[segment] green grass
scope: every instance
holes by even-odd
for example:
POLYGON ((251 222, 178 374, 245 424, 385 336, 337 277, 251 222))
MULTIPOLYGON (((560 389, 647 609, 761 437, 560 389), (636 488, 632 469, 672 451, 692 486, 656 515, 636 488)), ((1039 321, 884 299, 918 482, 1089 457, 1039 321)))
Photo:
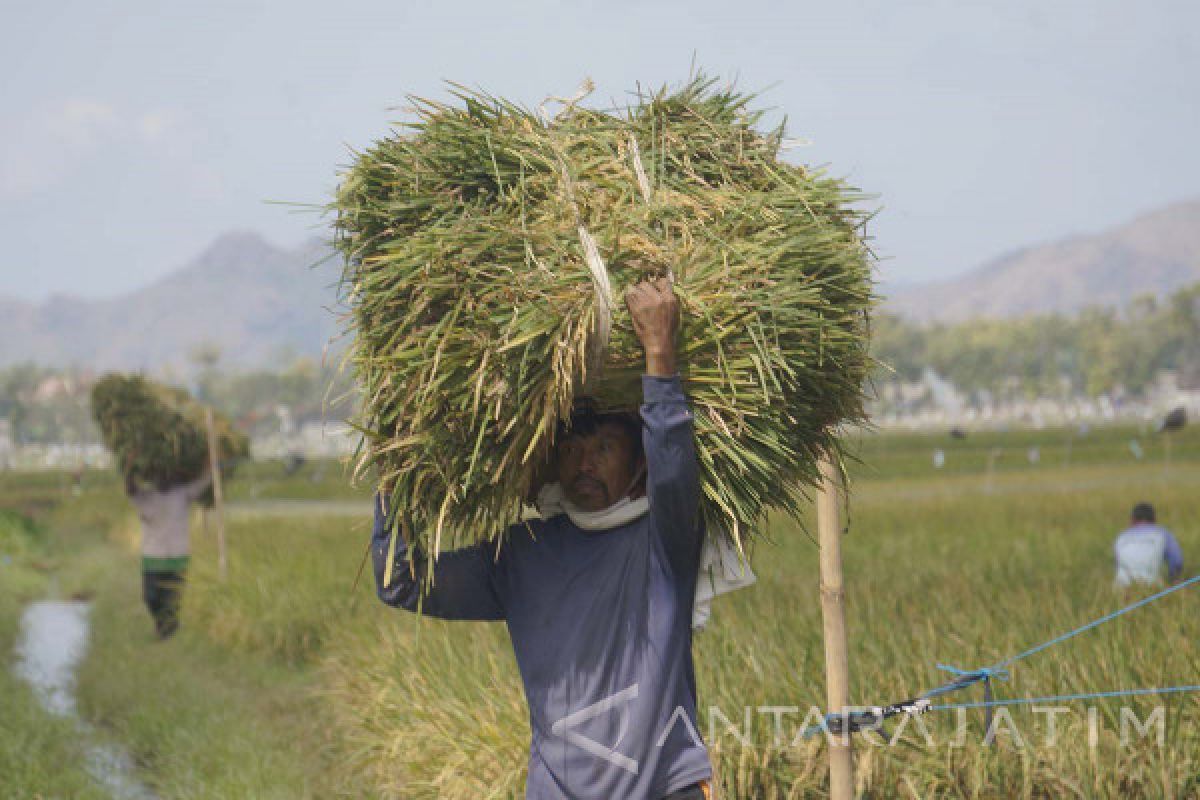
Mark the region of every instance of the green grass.
MULTIPOLYGON (((1110 541, 1136 499, 1154 498, 1189 553, 1200 548, 1200 505, 1193 491, 1200 474, 1194 465, 1141 481, 1125 467, 1075 467, 1053 486, 1044 474, 1000 476, 988 493, 978 476, 963 476, 938 485, 917 481, 864 482, 856 492, 845 552, 854 699, 867 705, 902 700, 945 679, 933 665, 984 666, 1098 616, 1124 601, 1111 591, 1110 541)), ((405 761, 407 784, 394 771, 376 778, 395 797, 507 797, 519 782, 528 732, 503 631, 429 622, 418 645, 406 617, 332 644, 333 686, 347 738, 362 751, 360 769, 392 765, 396 753, 405 761)), ((820 740, 790 745, 806 708, 823 704, 823 667, 815 549, 795 526, 779 521, 757 559, 760 583, 753 589, 716 601, 714 623, 695 643, 703 726, 713 705, 739 726, 746 707, 795 706, 802 710, 785 718, 782 747, 772 747, 771 716, 752 711, 753 746, 745 747, 721 725, 714 741, 726 797, 816 797, 825 790, 820 740)), ((952 747, 956 717, 945 712, 925 718, 936 745, 908 735, 898 747, 863 749, 858 771, 862 792, 869 797, 1185 797, 1194 792, 1200 749, 1194 698, 1167 700, 1168 740, 1161 750, 1146 741, 1120 747, 1118 703, 1098 704, 1100 729, 1096 748, 1088 747, 1085 710, 1060 719, 1057 746, 1044 748, 1045 717, 1015 710, 1012 718, 1027 741, 1021 748, 1003 734, 996 749, 981 747, 980 713, 967 715, 972 731, 963 747, 952 747)), ((997 692, 1012 697, 1197 682, 1193 595, 1183 594, 1023 663, 997 692)), ((1157 701, 1130 703, 1143 720, 1157 701)), ((978 689, 961 699, 980 699, 978 689)))
POLYGON ((6 798, 66 798, 83 800, 106 797, 105 793, 94 787, 82 767, 84 753, 78 746, 71 721, 47 713, 38 704, 28 686, 13 673, 14 649, 19 632, 20 611, 25 604, 44 595, 48 587, 47 576, 37 568, 46 557, 46 543, 41 529, 29 518, 10 510, 0 510, 0 773, 6 798))
MULTIPOLYGON (((72 722, 49 714, 38 705, 25 684, 13 676, 6 658, 0 679, 0 771, 3 781, 3 796, 15 800, 33 800, 37 798, 60 798, 64 800, 101 800, 109 795, 94 784, 82 767, 83 753, 76 740, 72 722)), ((0 608, 0 613, 9 613, 11 608, 0 608)))
POLYGON ((259 500, 349 500, 369 498, 374 490, 370 485, 352 483, 350 466, 339 460, 325 459, 306 462, 289 475, 282 460, 271 459, 239 465, 235 478, 227 487, 227 498, 232 502, 251 502, 259 500))
MULTIPOLYGON (((369 574, 352 590, 368 533, 368 517, 234 518, 229 523, 229 580, 217 579, 212 538, 194 531, 194 560, 179 637, 156 644, 138 594, 135 536, 128 511, 114 489, 97 486, 47 516, 56 540, 45 549, 65 591, 88 587, 96 592, 94 642, 79 685, 83 711, 129 746, 163 797, 268 797, 508 798, 522 793, 528 731, 523 698, 505 631, 499 624, 423 622, 374 602, 369 574)), ((1129 430, 1096 431, 1074 445, 1071 465, 1046 443, 1039 464, 1001 457, 989 479, 986 455, 998 447, 1014 455, 1053 437, 1043 432, 975 435, 954 444, 945 436, 881 436, 865 440, 854 484, 845 553, 853 701, 871 704, 902 700, 945 679, 934 665, 984 666, 1112 610, 1130 599, 1111 590, 1111 543, 1135 501, 1150 500, 1177 535, 1190 562, 1200 556, 1200 441, 1189 431, 1176 441, 1169 470, 1150 448, 1140 464, 1126 450, 1129 430), (934 471, 928 457, 935 446, 947 448, 947 470, 934 471)), ((800 798, 825 796, 824 746, 819 738, 790 745, 808 707, 823 705, 823 658, 815 547, 803 531, 808 521, 774 520, 754 557, 759 585, 716 601, 711 625, 695 640, 702 727, 718 763, 725 798, 800 798), (714 707, 740 728, 746 706, 753 710, 749 747, 709 711, 714 707), (753 709, 793 705, 775 747, 771 716, 753 709)), ((964 714, 970 731, 956 747, 956 714, 936 711, 924 717, 933 745, 910 726, 895 747, 858 743, 858 782, 863 798, 1200 797, 1200 729, 1195 696, 1165 699, 1165 741, 1120 742, 1120 702, 1098 703, 1095 745, 1089 743, 1086 704, 1056 718, 1057 742, 1048 747, 1046 715, 1015 708, 1010 717, 1024 740, 1002 733, 992 748, 981 745, 981 712, 964 714)), ((1200 682, 1195 590, 1187 590, 1014 666, 1010 680, 996 685, 999 698, 1200 682)), ((272 492, 313 497, 311 480, 291 487, 280 477, 272 492)), ((1151 697, 1129 704, 1143 720, 1160 701, 1151 697)), ((0 610, 0 636, 10 615, 12 605, 0 610)), ((979 700, 978 687, 951 700, 979 700)))
POLYGON ((143 777, 163 798, 320 798, 336 796, 365 796, 352 776, 339 775, 333 763, 333 741, 313 655, 324 645, 324 631, 339 621, 334 605, 302 583, 316 578, 318 587, 345 578, 343 596, 349 599, 349 565, 330 559, 332 539, 310 546, 303 529, 319 530, 319 523, 275 522, 273 527, 253 519, 228 525, 230 579, 222 583, 216 578, 213 542, 193 526, 194 562, 185 591, 182 632, 167 642, 157 641, 140 597, 140 579, 134 521, 127 515, 113 526, 108 546, 83 551, 72 562, 73 580, 96 591, 90 652, 80 673, 78 692, 83 713, 125 744, 142 767, 143 777), (292 587, 292 576, 303 582, 292 587))
POLYGON ((78 679, 82 712, 122 742, 141 764, 143 777, 163 798, 291 798, 327 797, 325 774, 330 766, 320 755, 324 747, 316 721, 322 711, 310 675, 271 662, 244 657, 210 638, 185 632, 163 643, 154 639, 148 616, 140 606, 137 563, 129 561, 111 565, 124 573, 125 581, 112 581, 97 598, 91 654, 78 679))
POLYGON ((943 478, 948 475, 986 475, 991 460, 993 472, 1034 472, 1056 476, 1069 467, 1096 465, 1123 466, 1146 475, 1155 468, 1168 472, 1175 464, 1200 461, 1200 428, 1195 427, 1167 435, 1154 433, 1148 426, 1124 425, 1094 428, 1081 432, 1079 428, 1049 428, 1042 430, 968 431, 965 439, 952 438, 948 431, 876 434, 855 433, 851 438, 861 462, 852 471, 861 479, 905 477, 943 478), (945 464, 940 470, 933 467, 933 452, 939 449, 945 454, 945 464), (1142 452, 1142 459, 1136 459, 1131 443, 1136 441, 1142 452), (1029 459, 1031 449, 1037 449, 1036 464, 1029 459))

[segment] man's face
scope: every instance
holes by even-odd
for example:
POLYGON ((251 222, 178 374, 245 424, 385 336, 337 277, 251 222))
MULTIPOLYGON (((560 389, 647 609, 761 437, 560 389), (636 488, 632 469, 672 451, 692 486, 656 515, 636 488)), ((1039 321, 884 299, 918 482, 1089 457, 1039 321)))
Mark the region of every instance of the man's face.
POLYGON ((570 434, 558 444, 557 452, 559 481, 568 500, 585 511, 597 511, 609 507, 623 498, 641 465, 641 455, 635 456, 635 447, 626 428, 615 422, 604 422, 588 435, 570 434))

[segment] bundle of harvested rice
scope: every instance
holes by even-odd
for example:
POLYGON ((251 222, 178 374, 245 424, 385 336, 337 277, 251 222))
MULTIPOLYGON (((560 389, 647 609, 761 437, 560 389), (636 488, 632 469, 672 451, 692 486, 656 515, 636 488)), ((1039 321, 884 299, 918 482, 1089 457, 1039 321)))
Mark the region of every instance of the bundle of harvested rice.
MULTIPOLYGON (((125 375, 112 373, 103 377, 94 385, 91 398, 93 415, 122 475, 138 484, 164 488, 193 480, 201 475, 209 462, 205 409, 184 390, 155 383, 140 375, 125 375)), ((213 414, 223 475, 230 475, 238 459, 248 456, 249 448, 247 436, 233 429, 224 416, 213 414)), ((212 505, 211 491, 200 499, 205 505, 212 505)))
POLYGON ((643 357, 621 298, 629 284, 669 274, 681 303, 680 374, 693 404, 703 485, 702 516, 738 537, 773 507, 794 513, 816 476, 815 458, 821 450, 838 451, 837 425, 861 419, 871 292, 871 258, 862 236, 861 194, 821 172, 782 161, 783 128, 763 133, 751 98, 701 77, 679 89, 643 96, 622 114, 585 109, 572 101, 553 119, 481 93, 455 87, 458 106, 417 99, 414 122, 355 157, 331 205, 344 266, 342 288, 354 341, 348 356, 364 394, 357 425, 363 436, 361 467, 375 465, 397 508, 407 509, 413 535, 432 553, 496 536, 520 516, 523 503, 545 478, 559 422, 568 420, 575 398, 589 395, 603 408, 637 408, 643 357))

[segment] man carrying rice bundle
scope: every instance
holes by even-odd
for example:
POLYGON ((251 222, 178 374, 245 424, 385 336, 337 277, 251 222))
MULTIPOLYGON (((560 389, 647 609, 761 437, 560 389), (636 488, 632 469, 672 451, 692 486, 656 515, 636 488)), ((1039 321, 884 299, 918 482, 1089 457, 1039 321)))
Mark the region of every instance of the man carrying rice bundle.
POLYGON ((347 355, 360 388, 361 471, 374 470, 381 487, 372 548, 379 593, 388 604, 441 617, 506 620, 526 693, 532 730, 527 797, 641 800, 706 796, 715 771, 696 727, 696 690, 690 650, 692 624, 702 624, 711 595, 751 581, 745 548, 771 511, 799 516, 818 477, 817 459, 841 453, 840 426, 862 419, 872 289, 860 193, 837 179, 782 159, 783 129, 762 131, 750 98, 699 74, 680 88, 639 94, 624 112, 584 108, 578 94, 553 115, 455 86, 455 105, 417 99, 414 120, 357 155, 330 205, 344 266, 341 284, 353 345, 347 355), (534 499, 542 518, 513 526, 534 499))
POLYGON ((156 633, 160 639, 167 639, 178 630, 182 595, 190 554, 189 516, 191 504, 199 500, 213 482, 211 472, 206 470, 199 478, 187 483, 163 487, 139 485, 132 477, 126 477, 125 492, 137 510, 142 532, 142 552, 143 600, 154 621, 156 633))
POLYGON ((233 429, 228 420, 204 408, 184 390, 161 385, 142 376, 111 373, 98 380, 91 392, 92 412, 122 477, 125 491, 137 511, 142 532, 142 571, 143 599, 152 616, 159 639, 167 639, 177 631, 183 586, 190 556, 189 515, 191 503, 213 504, 209 422, 215 438, 217 468, 228 478, 237 460, 249 456, 248 438, 233 429))
POLYGON ((430 588, 422 595, 420 578, 429 567, 426 554, 399 541, 388 573, 390 517, 405 509, 387 509, 382 493, 377 500, 371 552, 379 597, 389 605, 446 619, 503 620, 507 623, 529 706, 532 736, 526 797, 538 800, 569 798, 676 800, 709 798, 712 768, 696 722, 696 688, 691 649, 691 621, 703 539, 699 508, 699 484, 692 416, 677 373, 675 339, 680 310, 669 281, 661 279, 632 286, 624 297, 645 359, 641 416, 577 410, 555 449, 563 513, 511 526, 498 548, 487 542, 441 554, 433 564, 430 588))

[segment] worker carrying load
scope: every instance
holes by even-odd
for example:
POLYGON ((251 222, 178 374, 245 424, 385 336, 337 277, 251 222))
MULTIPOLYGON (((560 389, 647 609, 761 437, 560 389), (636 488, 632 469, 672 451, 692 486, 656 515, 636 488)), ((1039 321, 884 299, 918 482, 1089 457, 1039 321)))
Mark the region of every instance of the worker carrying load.
MULTIPOLYGON (((140 375, 108 374, 94 385, 91 398, 93 415, 122 478, 126 494, 137 509, 142 535, 143 599, 154 620, 156 633, 163 640, 178 630, 182 592, 190 557, 189 510, 194 501, 211 507, 213 498, 205 409, 184 390, 160 385, 140 375)), ((238 460, 248 455, 248 440, 219 415, 213 415, 221 472, 228 477, 238 460)))
POLYGON ((583 108, 575 97, 554 117, 478 93, 458 91, 458 106, 419 101, 416 123, 364 151, 345 175, 332 206, 345 263, 342 287, 355 340, 347 356, 362 390, 363 469, 375 468, 380 484, 371 548, 379 596, 391 605, 438 617, 506 621, 524 685, 532 729, 528 798, 696 798, 709 796, 713 768, 699 732, 691 643, 696 599, 750 580, 746 546, 770 509, 797 513, 817 475, 816 458, 839 450, 838 425, 862 419, 871 279, 857 194, 837 180, 781 160, 783 131, 761 132, 749 98, 699 77, 681 88, 645 96, 621 116, 583 108))

